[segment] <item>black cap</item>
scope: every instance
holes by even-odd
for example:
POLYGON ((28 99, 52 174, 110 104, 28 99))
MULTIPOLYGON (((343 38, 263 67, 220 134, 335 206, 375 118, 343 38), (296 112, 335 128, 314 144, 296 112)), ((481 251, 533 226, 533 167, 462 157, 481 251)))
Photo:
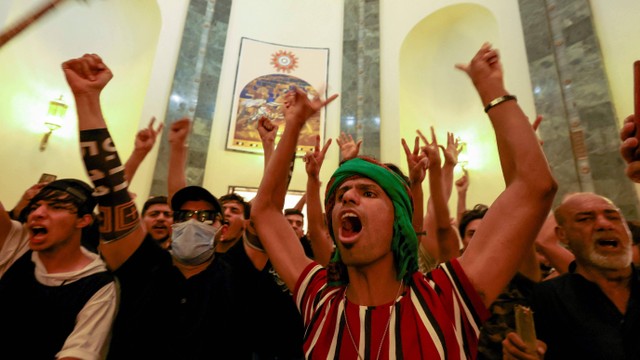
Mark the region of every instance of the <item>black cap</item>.
POLYGON ((39 191, 30 201, 25 210, 28 211, 32 205, 42 200, 48 200, 56 195, 52 194, 56 191, 61 191, 71 196, 71 199, 78 209, 78 215, 92 214, 97 202, 93 195, 94 190, 91 186, 84 182, 76 179, 59 179, 48 184, 39 191))
POLYGON ((188 201, 196 201, 200 200, 205 201, 211 204, 218 213, 222 213, 222 208, 217 198, 214 196, 207 190, 202 187, 198 186, 188 186, 181 189, 174 194, 171 200, 171 207, 173 211, 177 211, 188 201))
POLYGON ((168 198, 165 196, 154 196, 152 197, 151 197, 144 203, 141 214, 144 215, 150 206, 158 204, 170 205, 168 203, 168 198))

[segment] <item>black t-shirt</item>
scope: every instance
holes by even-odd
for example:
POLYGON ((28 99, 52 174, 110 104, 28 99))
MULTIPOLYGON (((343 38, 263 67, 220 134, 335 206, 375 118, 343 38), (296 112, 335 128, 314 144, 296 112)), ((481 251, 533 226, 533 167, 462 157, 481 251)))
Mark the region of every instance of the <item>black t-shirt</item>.
POLYGON ((243 324, 239 322, 235 311, 229 311, 237 304, 229 280, 225 275, 228 271, 227 264, 216 259, 202 272, 188 279, 173 265, 171 255, 156 244, 148 235, 139 248, 115 273, 119 281, 121 290, 119 311, 115 321, 112 341, 109 354, 109 359, 201 359, 205 358, 226 359, 241 359, 251 357, 243 341, 243 324))
POLYGON ((295 305, 294 301, 286 286, 278 277, 269 262, 261 271, 257 270, 247 255, 242 241, 239 241, 225 253, 215 255, 218 259, 226 264, 225 268, 233 284, 234 293, 233 297, 238 300, 239 309, 238 315, 242 322, 248 324, 243 335, 247 345, 258 359, 297 359, 303 357, 302 347, 304 331, 304 327, 301 316, 295 305))
POLYGON ((67 338, 75 328, 77 316, 91 298, 106 285, 113 281, 112 275, 107 272, 99 272, 60 286, 49 286, 39 283, 35 276, 35 263, 31 261, 32 251, 26 251, 8 270, 0 280, 0 320, 5 331, 0 338, 0 353, 2 358, 18 355, 22 358, 29 359, 53 359, 62 348, 67 338))
POLYGON ((566 359, 597 360, 640 359, 640 281, 638 273, 634 268, 631 283, 631 294, 627 307, 626 313, 622 314, 596 284, 573 272, 576 267, 573 263, 570 272, 537 285, 534 290, 533 303, 537 337, 548 345, 545 360, 566 359))
POLYGON ((300 241, 302 245, 306 256, 311 259, 314 259, 314 256, 311 244, 309 239, 306 234, 301 239, 300 237, 300 241))

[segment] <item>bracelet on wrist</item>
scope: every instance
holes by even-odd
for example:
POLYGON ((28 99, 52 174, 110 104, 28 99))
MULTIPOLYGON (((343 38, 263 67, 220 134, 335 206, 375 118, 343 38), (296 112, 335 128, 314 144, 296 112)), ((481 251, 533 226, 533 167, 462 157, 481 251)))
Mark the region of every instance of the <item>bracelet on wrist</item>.
POLYGON ((488 113, 489 110, 495 107, 504 102, 512 100, 517 102, 517 97, 514 95, 510 95, 508 94, 494 99, 488 103, 484 109, 485 113, 488 113))

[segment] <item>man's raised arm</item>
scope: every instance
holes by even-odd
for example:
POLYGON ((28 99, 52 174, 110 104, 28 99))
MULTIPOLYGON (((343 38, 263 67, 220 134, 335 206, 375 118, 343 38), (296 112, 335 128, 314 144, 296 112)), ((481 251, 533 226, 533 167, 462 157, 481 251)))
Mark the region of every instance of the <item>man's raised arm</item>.
POLYGON ((626 175, 633 181, 640 184, 640 143, 636 134, 638 131, 637 123, 639 119, 636 117, 639 115, 631 114, 624 120, 624 124, 620 131, 620 137, 622 141, 620 148, 621 154, 627 165, 626 168, 626 175))
POLYGON ((313 152, 307 152, 304 159, 307 176, 306 195, 307 201, 308 237, 310 241, 315 261, 325 267, 329 264, 333 248, 333 243, 331 239, 324 220, 322 208, 322 202, 320 192, 321 188, 320 171, 327 151, 331 142, 330 138, 320 150, 320 139, 318 135, 316 138, 316 144, 313 152))
MULTIPOLYGON (((428 210, 432 222, 438 248, 438 255, 437 259, 439 263, 448 261, 459 256, 459 245, 460 241, 457 233, 452 226, 450 220, 450 214, 448 206, 448 196, 444 187, 443 172, 445 171, 441 167, 441 163, 439 147, 433 127, 431 127, 431 142, 425 141, 426 145, 423 150, 429 160, 429 174, 430 202, 428 210)), ((427 232, 432 229, 427 228, 427 232)))
POLYGON ((550 209, 557 186, 535 134, 527 118, 513 97, 504 89, 502 68, 497 51, 488 44, 484 44, 468 65, 457 65, 469 75, 478 92, 495 131, 506 187, 488 211, 468 248, 462 256, 460 262, 469 278, 487 306, 495 299, 515 273, 525 253, 531 246, 550 209))
POLYGON ((191 120, 188 118, 181 118, 171 124, 169 128, 168 139, 170 151, 169 156, 168 185, 168 202, 171 203, 172 196, 181 189, 187 186, 186 173, 185 175, 188 153, 188 149, 187 142, 189 134, 191 130, 191 120))
POLYGON ((306 120, 321 108, 337 97, 336 94, 324 102, 318 99, 309 100, 306 93, 298 89, 290 90, 285 99, 285 113, 286 126, 277 148, 268 164, 261 182, 257 195, 252 204, 251 218, 260 239, 270 259, 276 270, 290 290, 294 291, 299 276, 311 260, 305 256, 303 248, 294 231, 287 221, 282 212, 283 194, 274 194, 282 182, 286 182, 288 177, 290 161, 294 155, 299 134, 306 120))
POLYGON ((152 149, 156 141, 157 136, 162 132, 163 126, 161 122, 155 130, 154 125, 156 118, 153 116, 146 128, 142 129, 137 133, 134 145, 134 150, 125 164, 125 177, 130 185, 140 165, 152 149))
POLYGON ((80 145, 86 169, 96 189, 95 195, 98 202, 101 220, 100 228, 101 240, 101 251, 109 267, 113 270, 123 264, 140 245, 145 234, 140 226, 138 212, 127 190, 128 184, 125 178, 125 172, 105 123, 100 106, 100 93, 113 76, 111 72, 98 55, 86 53, 83 57, 66 61, 62 66, 65 76, 74 96, 77 110, 80 135, 80 145))

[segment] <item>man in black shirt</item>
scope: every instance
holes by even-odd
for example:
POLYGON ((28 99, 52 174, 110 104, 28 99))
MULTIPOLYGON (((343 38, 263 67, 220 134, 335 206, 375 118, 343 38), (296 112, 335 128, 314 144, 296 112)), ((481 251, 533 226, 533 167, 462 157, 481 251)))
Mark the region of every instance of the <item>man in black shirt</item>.
POLYGON ((295 208, 290 208, 284 210, 285 217, 293 229, 300 240, 305 252, 306 256, 313 259, 314 257, 310 241, 304 232, 304 214, 299 209, 295 208))
MULTIPOLYGON (((640 359, 640 308, 640 276, 632 266, 632 244, 629 231, 619 209, 607 198, 591 193, 576 193, 568 196, 554 212, 557 223, 556 234, 569 248, 575 256, 575 261, 571 264, 569 273, 541 283, 534 289, 533 300, 534 315, 537 337, 548 346, 544 359, 640 359)), ((518 351, 514 334, 510 334, 504 344, 505 353, 514 358, 524 358, 518 351)))
POLYGON ((225 263, 214 260, 214 238, 221 226, 221 206, 215 197, 201 187, 187 187, 175 193, 171 201, 174 217, 171 253, 159 247, 153 239, 145 236, 145 231, 141 228, 137 209, 129 194, 123 167, 106 126, 100 107, 100 93, 112 77, 111 72, 98 55, 88 54, 80 58, 69 60, 62 66, 74 96, 78 115, 83 160, 99 195, 97 199, 101 214, 100 249, 107 264, 119 279, 121 292, 121 303, 115 323, 109 357, 115 359, 201 359, 205 358, 236 359, 250 358, 249 350, 244 345, 242 328, 247 326, 238 321, 236 312, 227 310, 235 304, 225 273, 225 263))

